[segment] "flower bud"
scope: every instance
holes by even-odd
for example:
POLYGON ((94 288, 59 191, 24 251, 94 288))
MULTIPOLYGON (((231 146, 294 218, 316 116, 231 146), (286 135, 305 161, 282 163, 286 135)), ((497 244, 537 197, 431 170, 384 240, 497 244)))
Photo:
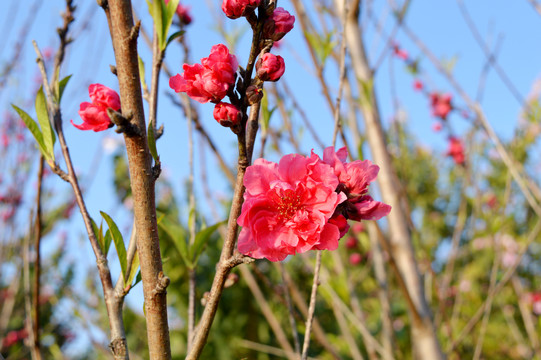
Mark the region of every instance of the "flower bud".
POLYGON ((285 63, 282 57, 274 55, 270 53, 266 53, 261 57, 260 57, 256 64, 257 77, 263 81, 278 81, 283 74, 285 70, 285 63))
POLYGON ((261 100, 264 94, 262 88, 256 85, 251 85, 247 88, 246 92, 246 96, 249 105, 253 105, 261 100))
POLYGON ((241 113, 239 109, 233 105, 228 103, 221 102, 215 105, 213 114, 216 121, 220 123, 223 127, 231 127, 239 123, 241 119, 241 113))
POLYGON ((354 253, 350 255, 349 260, 350 264, 355 266, 360 264, 362 260, 362 255, 359 253, 354 253))
POLYGON ((259 6, 260 0, 223 0, 222 9, 226 16, 232 19, 236 19, 249 14, 255 10, 259 6))
POLYGON ((274 41, 278 41, 282 38, 294 27, 295 17, 281 7, 277 7, 274 11, 272 15, 266 21, 264 25, 264 38, 271 39, 274 41))

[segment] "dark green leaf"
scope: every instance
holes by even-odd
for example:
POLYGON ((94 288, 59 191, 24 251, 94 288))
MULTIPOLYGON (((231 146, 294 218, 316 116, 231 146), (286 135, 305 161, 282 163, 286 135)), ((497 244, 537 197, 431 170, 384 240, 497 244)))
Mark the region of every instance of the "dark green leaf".
POLYGON ((183 30, 181 30, 174 33, 170 36, 169 37, 166 43, 166 47, 173 41, 177 38, 183 35, 186 32, 183 30))
POLYGON ((123 237, 116 224, 110 216, 104 212, 100 211, 102 216, 108 224, 109 230, 115 246, 119 259, 121 267, 122 274, 124 279, 127 279, 127 255, 123 237))

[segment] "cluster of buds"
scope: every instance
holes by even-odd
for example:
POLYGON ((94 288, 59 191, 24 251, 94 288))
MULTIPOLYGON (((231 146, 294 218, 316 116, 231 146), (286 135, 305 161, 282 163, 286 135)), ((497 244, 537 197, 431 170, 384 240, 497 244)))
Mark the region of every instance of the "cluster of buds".
MULTIPOLYGON (((261 85, 263 81, 277 81, 285 72, 285 63, 283 57, 268 53, 263 54, 256 63, 256 79, 244 89, 244 81, 239 81, 238 90, 245 91, 244 96, 239 100, 235 95, 234 90, 237 78, 236 74, 239 68, 235 55, 229 53, 229 49, 224 44, 219 44, 212 47, 209 57, 201 59, 201 63, 192 65, 184 64, 183 68, 184 72, 171 77, 168 85, 177 92, 185 92, 193 99, 202 103, 212 102, 216 104, 213 113, 215 120, 224 127, 236 127, 243 119, 242 105, 252 105, 260 101, 263 94, 261 85), (230 97, 231 103, 222 101, 226 95, 230 97)), ((267 17, 263 20, 262 35, 264 40, 278 41, 293 28, 295 18, 282 8, 273 9, 273 5, 261 10, 261 0, 223 0, 222 9, 226 16, 232 19, 246 17, 251 24, 255 20, 254 12, 258 7, 267 17)))

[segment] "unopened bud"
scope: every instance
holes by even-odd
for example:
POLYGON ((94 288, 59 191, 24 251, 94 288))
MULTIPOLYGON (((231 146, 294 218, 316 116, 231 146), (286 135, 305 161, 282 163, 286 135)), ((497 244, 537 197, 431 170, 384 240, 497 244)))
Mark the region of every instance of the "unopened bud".
POLYGON ((246 95, 248 102, 249 105, 252 105, 260 101, 261 101, 262 98, 264 94, 262 88, 256 85, 251 85, 247 88, 246 93, 246 95))

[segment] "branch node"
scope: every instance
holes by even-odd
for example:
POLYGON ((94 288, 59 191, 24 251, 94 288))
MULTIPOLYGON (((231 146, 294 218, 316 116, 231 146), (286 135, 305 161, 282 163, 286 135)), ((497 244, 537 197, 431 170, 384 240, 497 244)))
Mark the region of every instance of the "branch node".
POLYGON ((141 21, 139 20, 132 28, 129 35, 127 39, 129 43, 130 42, 134 42, 136 41, 139 34, 140 27, 141 25, 141 21))
POLYGON ((97 0, 97 4, 105 10, 107 10, 108 6, 108 1, 106 0, 97 0))
POLYGON ((158 280, 155 287, 152 292, 152 297, 154 297, 161 294, 165 294, 167 286, 170 284, 170 278, 164 275, 162 271, 160 271, 158 275, 158 280))
POLYGON ((161 162, 156 162, 154 166, 152 168, 152 175, 155 182, 159 177, 161 173, 161 162))
POLYGON ((163 134, 164 132, 164 124, 163 124, 157 129, 156 128, 156 133, 155 135, 157 141, 163 134))
POLYGON ((107 113, 112 122, 117 126, 116 133, 124 133, 126 136, 131 137, 138 136, 142 136, 142 133, 138 127, 131 122, 132 117, 133 119, 133 114, 131 113, 126 116, 124 116, 119 112, 116 111, 111 108, 107 108, 107 113))
POLYGON ((112 65, 110 65, 110 71, 116 76, 118 76, 116 66, 112 65))
POLYGON ((109 347, 115 358, 121 358, 126 357, 126 353, 127 345, 125 336, 120 338, 116 338, 110 342, 109 347))

